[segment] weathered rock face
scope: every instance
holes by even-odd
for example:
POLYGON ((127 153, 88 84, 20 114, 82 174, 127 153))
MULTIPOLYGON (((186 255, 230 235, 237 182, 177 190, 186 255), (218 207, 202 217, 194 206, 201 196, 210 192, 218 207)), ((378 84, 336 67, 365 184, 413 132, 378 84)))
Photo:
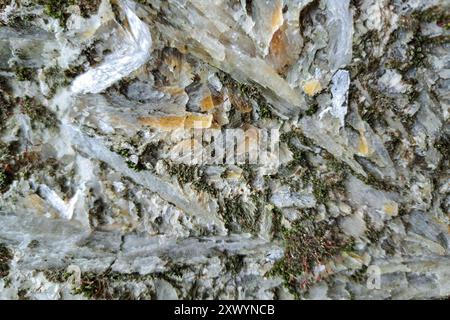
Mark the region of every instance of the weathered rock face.
POLYGON ((450 7, 446 0, 413 1, 387 0, 278 0, 274 1, 204 0, 107 0, 62 2, 50 0, 0 0, 0 299, 185 299, 391 299, 442 298, 450 295, 450 177, 449 167, 450 7), (270 152, 254 147, 265 131, 281 138, 270 152), (233 140, 232 148, 216 148, 212 142, 223 141, 222 132, 226 141, 233 140), (250 161, 239 161, 247 149, 250 161), (255 153, 260 161, 250 162, 255 153))

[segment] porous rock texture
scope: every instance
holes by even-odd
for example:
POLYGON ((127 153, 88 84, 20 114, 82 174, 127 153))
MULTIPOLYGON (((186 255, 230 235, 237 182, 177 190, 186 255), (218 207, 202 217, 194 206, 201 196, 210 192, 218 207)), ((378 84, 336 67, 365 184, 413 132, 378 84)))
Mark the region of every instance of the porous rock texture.
POLYGON ((0 299, 414 299, 447 298, 450 294, 450 187, 449 172, 450 2, 446 0, 141 0, 0 0, 0 299), (195 124, 214 129, 246 128, 279 129, 279 162, 224 164, 184 163, 174 151, 186 142, 200 149, 207 146, 188 140, 181 134, 195 124))

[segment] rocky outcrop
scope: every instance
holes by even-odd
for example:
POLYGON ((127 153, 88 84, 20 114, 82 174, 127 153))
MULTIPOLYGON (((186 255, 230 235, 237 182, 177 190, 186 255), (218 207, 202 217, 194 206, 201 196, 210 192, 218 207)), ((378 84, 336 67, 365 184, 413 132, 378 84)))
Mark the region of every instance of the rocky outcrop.
POLYGON ((0 299, 432 299, 450 296, 449 171, 449 5, 443 0, 418 1, 376 0, 337 1, 325 0, 229 1, 180 0, 56 1, 0 0, 0 299), (232 141, 231 147, 216 146, 218 142, 232 141))

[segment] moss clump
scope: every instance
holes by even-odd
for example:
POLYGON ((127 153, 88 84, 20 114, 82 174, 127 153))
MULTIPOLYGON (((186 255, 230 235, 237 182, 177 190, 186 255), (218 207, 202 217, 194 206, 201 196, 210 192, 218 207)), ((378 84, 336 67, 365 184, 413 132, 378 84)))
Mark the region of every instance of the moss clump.
POLYGON ((382 237, 384 234, 384 228, 378 230, 374 228, 370 218, 369 216, 365 215, 364 218, 365 223, 367 228, 365 233, 366 237, 370 240, 371 243, 378 243, 378 242, 382 237))
MULTIPOLYGON (((291 139, 298 138, 299 142, 306 146, 314 146, 314 144, 311 139, 310 139, 303 135, 301 131, 298 129, 293 129, 293 130, 286 132, 282 133, 280 137, 280 141, 283 142, 287 143, 289 147, 289 143, 292 143, 291 139)), ((294 149, 296 147, 292 145, 291 145, 294 149)))
POLYGON ((13 99, 6 93, 9 91, 9 87, 4 79, 0 77, 0 132, 2 131, 3 127, 3 126, 11 116, 13 113, 14 106, 13 99))
POLYGON ((124 158, 125 158, 125 161, 128 167, 129 168, 136 171, 140 171, 145 170, 147 169, 144 164, 141 163, 140 158, 137 163, 134 162, 128 159, 131 155, 130 150, 126 148, 121 148, 123 149, 116 150, 113 148, 110 149, 110 150, 118 154, 124 158))
POLYGON ((19 66, 15 68, 15 72, 17 80, 20 81, 31 81, 33 78, 34 74, 34 70, 30 68, 19 66))
POLYGON ((98 197, 94 202, 91 208, 90 207, 88 213, 90 225, 94 227, 98 227, 97 226, 106 224, 106 220, 107 210, 108 209, 107 205, 102 198, 98 197))
POLYGON ((223 72, 218 72, 217 75, 223 84, 225 86, 226 86, 232 95, 235 95, 243 99, 246 103, 251 105, 250 101, 252 100, 256 102, 260 109, 259 115, 263 119, 273 118, 273 114, 271 110, 272 105, 268 103, 266 98, 262 95, 259 89, 256 85, 241 83, 235 80, 229 75, 223 72))
POLYGON ((0 172, 0 192, 3 192, 7 187, 10 183, 11 182, 9 177, 8 176, 2 169, 0 172))
POLYGON ((172 262, 170 262, 167 267, 168 267, 168 270, 163 273, 157 273, 158 277, 166 279, 181 278, 182 278, 184 273, 186 272, 190 269, 189 265, 181 264, 176 264, 172 262))
MULTIPOLYGON (((136 171, 153 170, 158 160, 159 150, 161 149, 162 143, 161 141, 147 143, 143 146, 142 136, 142 132, 139 131, 138 133, 126 141, 127 147, 119 149, 111 148, 111 151, 115 152, 125 159, 128 167, 136 171), (133 161, 130 160, 134 157, 133 161)), ((170 167, 169 162, 166 162, 166 167, 169 168, 170 167)))
POLYGON ((443 135, 441 138, 434 143, 434 147, 445 157, 449 157, 448 156, 450 153, 450 137, 447 135, 443 135))
POLYGON ((219 192, 214 186, 207 182, 206 177, 205 175, 201 175, 201 177, 195 180, 192 184, 193 188, 199 192, 204 192, 208 193, 213 196, 216 197, 219 195, 219 192))
POLYGON ((93 14, 97 13, 101 0, 71 0, 70 2, 79 6, 80 7, 81 15, 85 18, 86 18, 93 14))
POLYGON ((117 152, 120 156, 125 157, 129 157, 130 155, 129 150, 125 148, 123 148, 117 151, 117 152))
MULTIPOLYGON (((82 50, 81 54, 85 57, 90 66, 94 66, 98 64, 99 58, 101 54, 98 50, 97 48, 98 44, 100 41, 99 40, 95 40, 94 42, 82 50)), ((128 87, 129 83, 129 79, 121 79, 119 83, 120 87, 124 86, 124 88, 127 83, 126 87, 128 87)), ((126 91, 122 92, 126 94, 126 91)))
POLYGON ((4 278, 4 277, 8 276, 10 268, 9 265, 10 260, 13 258, 12 252, 10 250, 5 244, 1 243, 0 244, 0 278, 4 278))
POLYGON ((129 161, 126 161, 127 166, 131 169, 135 171, 140 171, 145 170, 145 166, 144 168, 138 161, 138 163, 134 163, 134 162, 127 160, 129 161))
POLYGON ((367 266, 363 266, 362 268, 357 270, 352 274, 351 279, 357 283, 359 283, 361 284, 366 282, 367 278, 367 271, 368 267, 367 266))
POLYGON ((253 182, 256 178, 256 174, 254 170, 253 170, 254 168, 257 169, 257 167, 248 163, 247 163, 239 167, 243 168, 242 169, 242 175, 248 186, 252 187, 252 184, 253 182))
POLYGON ((225 262, 225 269, 233 274, 238 274, 242 269, 244 265, 244 260, 245 256, 243 255, 227 255, 225 262))
POLYGON ((22 178, 28 179, 32 171, 43 164, 38 153, 33 151, 21 151, 19 142, 16 141, 9 144, 0 143, 0 177, 1 182, 0 193, 5 192, 14 180, 22 178))
POLYGON ((30 249, 34 249, 38 247, 39 247, 40 243, 38 240, 35 239, 33 240, 29 243, 27 247, 30 249))
POLYGON ((288 229, 284 228, 282 234, 285 249, 285 253, 282 259, 278 261, 268 275, 279 275, 285 280, 285 284, 293 294, 298 296, 300 288, 307 286, 309 283, 308 276, 310 276, 315 266, 319 264, 323 264, 337 255, 345 248, 347 243, 336 236, 337 232, 334 229, 334 225, 327 224, 326 222, 314 222, 313 212, 308 212, 303 218, 293 222, 292 227, 288 229))
POLYGON ((79 65, 72 65, 74 66, 70 66, 68 69, 64 70, 64 74, 66 78, 71 79, 72 79, 81 74, 85 71, 83 66, 79 65))
POLYGON ((321 172, 314 170, 314 166, 308 160, 308 151, 299 148, 297 143, 310 147, 313 145, 310 139, 303 136, 297 130, 281 134, 280 141, 286 143, 293 154, 293 160, 286 165, 287 172, 292 175, 287 178, 282 178, 281 181, 290 186, 295 190, 308 185, 312 185, 313 193, 318 203, 326 204, 334 191, 344 191, 342 182, 346 178, 348 173, 352 171, 350 167, 344 163, 336 160, 333 156, 325 150, 320 151, 323 159, 327 161, 327 169, 321 172), (298 175, 300 179, 294 177, 298 175))
POLYGON ((442 27, 446 29, 450 29, 450 16, 449 12, 441 7, 437 6, 435 6, 423 11, 418 11, 414 12, 412 16, 420 22, 431 23, 435 22, 437 25, 442 27))
POLYGON ((59 87, 70 85, 69 84, 69 80, 65 77, 65 73, 57 66, 55 66, 44 69, 44 73, 47 83, 49 87, 49 92, 46 96, 53 97, 56 93, 59 87))
POLYGON ((262 119, 269 119, 273 117, 272 113, 270 109, 267 104, 262 104, 264 105, 260 105, 260 115, 262 119))
POLYGON ((198 166, 191 165, 187 165, 182 163, 178 164, 173 164, 169 165, 168 169, 168 173, 172 176, 176 176, 179 183, 182 185, 193 182, 199 175, 199 170, 198 166))
POLYGON ((153 142, 146 145, 146 146, 139 156, 139 161, 144 167, 149 168, 153 168, 155 167, 159 157, 159 151, 162 147, 162 143, 163 142, 159 141, 157 142, 153 142))
POLYGON ((240 231, 249 232, 254 234, 258 232, 258 226, 257 222, 259 218, 260 212, 256 212, 259 210, 252 210, 251 205, 253 204, 246 203, 242 200, 241 196, 232 197, 223 199, 223 205, 220 207, 219 212, 223 218, 227 229, 233 231, 240 231))
MULTIPOLYGON (((81 281, 77 287, 73 288, 73 294, 80 294, 89 299, 121 299, 125 296, 136 299, 124 286, 128 282, 135 282, 144 283, 156 279, 163 279, 169 282, 177 288, 176 281, 184 276, 183 275, 190 267, 186 265, 169 262, 167 271, 163 272, 158 272, 142 275, 138 273, 122 273, 109 270, 100 273, 96 272, 85 272, 81 274, 81 281)), ((66 283, 72 274, 61 268, 41 270, 49 281, 59 283, 66 283)))
POLYGON ((309 171, 304 172, 302 176, 302 180, 304 184, 312 184, 313 190, 312 192, 317 202, 325 204, 329 199, 329 192, 333 189, 334 185, 334 181, 331 179, 328 180, 327 178, 316 176, 313 172, 309 171))
MULTIPOLYGON (((363 120, 367 122, 371 127, 376 127, 376 123, 381 123, 385 124, 385 114, 386 110, 395 110, 396 105, 394 99, 388 97, 377 91, 372 88, 368 88, 369 93, 374 101, 373 103, 368 106, 363 104, 358 105, 359 112, 363 120)), ((351 90, 351 94, 355 94, 354 90, 351 90)))
POLYGON ((282 230, 283 232, 282 223, 282 213, 280 209, 276 207, 275 206, 272 210, 272 221, 271 232, 274 238, 278 238, 282 237, 282 230))
MULTIPOLYGON (((27 28, 31 26, 31 22, 36 18, 36 15, 23 12, 19 15, 15 15, 9 16, 7 21, 3 20, 4 21, 0 21, 0 25, 3 25, 11 27, 17 30, 20 29, 27 28)), ((17 55, 20 59, 20 53, 18 50, 17 55)))
POLYGON ((407 54, 407 61, 398 61, 394 60, 389 62, 389 67, 397 69, 403 74, 412 68, 426 66, 427 62, 427 57, 431 48, 434 46, 439 46, 447 44, 450 42, 450 38, 448 35, 432 36, 424 36, 422 28, 423 23, 434 23, 446 29, 450 29, 450 14, 441 8, 437 7, 432 7, 426 10, 414 12, 411 16, 402 18, 400 21, 400 27, 397 33, 404 30, 413 31, 414 35, 408 43, 407 54))
POLYGON ((347 177, 347 173, 352 171, 348 164, 338 160, 332 155, 328 153, 325 157, 328 161, 327 162, 327 167, 333 172, 338 174, 343 178, 347 177))
POLYGON ((330 189, 326 182, 321 179, 317 177, 313 177, 311 181, 313 185, 313 194, 318 202, 321 203, 326 203, 329 199, 329 189, 330 189))
POLYGON ((86 297, 90 299, 112 299, 111 289, 109 284, 110 280, 106 274, 99 274, 91 272, 81 274, 81 285, 73 290, 74 294, 82 294, 86 297))
POLYGON ((294 130, 281 134, 280 138, 280 142, 286 143, 289 149, 293 154, 293 160, 289 164, 290 167, 301 165, 299 166, 307 166, 308 163, 306 153, 305 151, 298 148, 295 144, 295 138, 299 142, 303 144, 309 144, 310 142, 305 140, 306 138, 300 134, 297 130, 294 130))
MULTIPOLYGON (((313 170, 313 168, 308 160, 308 156, 307 151, 300 149, 295 142, 308 146, 313 146, 311 140, 305 137, 298 130, 295 130, 282 134, 279 141, 286 143, 293 154, 293 159, 287 166, 288 171, 292 172, 294 168, 295 175, 300 174, 302 185, 312 184, 313 193, 318 203, 324 203, 328 202, 331 192, 335 190, 342 190, 342 181, 346 176, 348 171, 352 171, 345 165, 335 160, 333 156, 324 150, 322 151, 325 160, 328 160, 328 169, 324 174, 320 174, 317 170, 313 170), (302 170, 297 170, 299 166, 302 170)), ((301 185, 299 180, 292 179, 287 179, 283 182, 296 189, 301 185)))
POLYGON ((44 13, 49 16, 59 20, 61 27, 65 27, 67 19, 68 19, 69 15, 66 11, 67 7, 72 4, 74 4, 72 0, 67 1, 55 0, 38 0, 38 4, 40 4, 44 6, 44 13))
POLYGON ((47 127, 51 128, 57 126, 57 119, 55 115, 49 110, 33 98, 25 96, 27 97, 17 99, 17 102, 20 107, 21 112, 29 116, 33 126, 33 122, 38 122, 43 124, 47 127))
MULTIPOLYGON (((114 278, 112 274, 107 272, 101 273, 87 272, 81 274, 81 281, 78 287, 73 289, 73 294, 81 294, 90 299, 112 299, 110 284, 110 280, 114 278)), ((61 283, 67 282, 72 274, 64 269, 47 269, 42 271, 48 280, 52 282, 61 283)))
POLYGON ((305 113, 307 116, 311 116, 315 114, 318 110, 319 106, 317 102, 313 103, 305 112, 305 113))

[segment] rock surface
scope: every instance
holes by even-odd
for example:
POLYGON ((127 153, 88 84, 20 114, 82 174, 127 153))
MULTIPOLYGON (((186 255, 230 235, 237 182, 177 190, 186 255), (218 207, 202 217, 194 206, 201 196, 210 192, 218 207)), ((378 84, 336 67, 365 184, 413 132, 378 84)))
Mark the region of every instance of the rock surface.
POLYGON ((47 0, 0 0, 0 299, 436 299, 450 296, 450 95, 450 4, 445 0, 410 1, 392 0, 278 0, 274 1, 206 0, 77 0, 66 2, 47 0), (262 161, 253 164, 240 157, 267 131, 272 138, 279 136, 279 143, 260 154, 262 161), (212 146, 224 132, 234 133, 236 152, 212 146), (181 151, 193 149, 196 161, 181 151), (210 139, 195 134, 204 129, 210 139))

